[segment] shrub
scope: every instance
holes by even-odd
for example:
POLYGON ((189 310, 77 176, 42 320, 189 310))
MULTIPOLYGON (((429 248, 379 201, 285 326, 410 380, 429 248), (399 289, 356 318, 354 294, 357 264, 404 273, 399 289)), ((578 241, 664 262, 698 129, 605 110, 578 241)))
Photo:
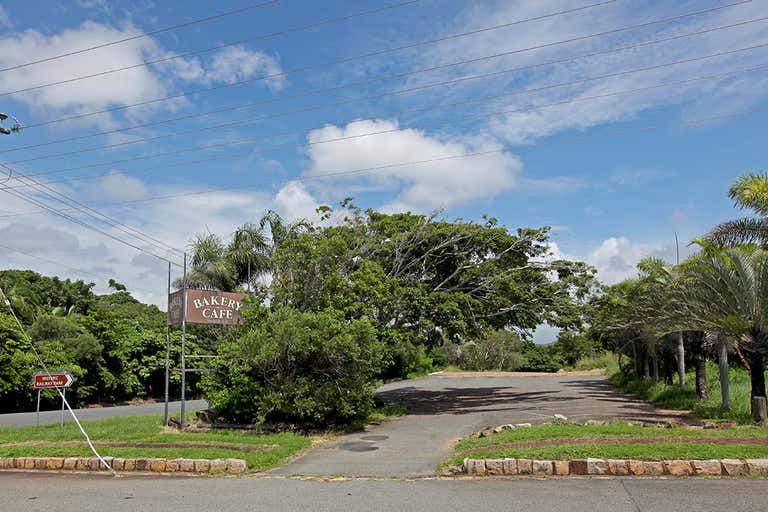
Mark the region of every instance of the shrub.
POLYGON ((246 422, 286 423, 303 427, 316 428, 346 425, 369 415, 373 404, 374 378, 382 363, 383 345, 377 340, 375 331, 367 320, 346 321, 335 312, 329 311, 314 313, 276 307, 269 310, 258 307, 257 318, 241 331, 242 335, 236 340, 223 343, 214 364, 216 370, 203 380, 202 387, 214 410, 229 421, 246 422))
POLYGON ((489 332, 485 337, 476 341, 472 341, 459 346, 453 346, 447 349, 447 361, 464 370, 473 371, 495 370, 502 371, 515 371, 525 365, 525 359, 522 354, 523 344, 521 340, 516 334, 503 330, 489 332))

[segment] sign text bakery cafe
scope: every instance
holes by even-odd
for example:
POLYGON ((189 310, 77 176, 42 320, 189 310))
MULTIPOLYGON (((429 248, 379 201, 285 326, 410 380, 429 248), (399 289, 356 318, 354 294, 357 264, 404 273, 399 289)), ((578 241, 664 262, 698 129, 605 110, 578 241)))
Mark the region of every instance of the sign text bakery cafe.
MULTIPOLYGON (((202 324, 218 324, 235 325, 241 321, 238 312, 244 303, 245 294, 215 291, 199 290, 187 290, 187 315, 186 322, 202 324)), ((174 324, 181 323, 183 312, 183 291, 178 291, 169 295, 168 314, 168 324, 174 324)))

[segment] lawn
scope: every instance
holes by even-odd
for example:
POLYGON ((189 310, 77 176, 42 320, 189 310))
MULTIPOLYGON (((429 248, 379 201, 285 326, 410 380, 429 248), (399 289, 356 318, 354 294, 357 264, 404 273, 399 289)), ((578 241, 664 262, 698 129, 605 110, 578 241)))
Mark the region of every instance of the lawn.
POLYGON ((642 427, 623 423, 592 425, 554 424, 508 430, 483 437, 463 439, 455 444, 456 455, 447 463, 459 465, 465 457, 478 458, 517 458, 570 460, 591 457, 601 458, 668 459, 686 458, 695 459, 724 458, 768 458, 768 428, 742 427, 731 429, 707 429, 679 427, 669 428, 642 427))
MULTIPOLYGON (((162 416, 147 416, 125 417, 81 422, 102 456, 120 457, 197 458, 203 459, 236 458, 245 459, 249 471, 258 472, 277 466, 311 444, 311 438, 295 433, 260 434, 246 431, 225 430, 209 432, 179 432, 162 429, 162 416), (110 446, 109 442, 134 443, 142 446, 110 446)), ((62 428, 57 424, 38 427, 0 428, 0 457, 47 456, 92 456, 88 446, 78 444, 70 445, 65 442, 83 442, 83 437, 73 422, 67 422, 62 428), (37 442, 46 444, 32 445, 37 442)))
POLYGON ((616 386, 631 392, 652 403, 675 409, 691 410, 695 416, 707 419, 727 419, 734 420, 742 424, 749 424, 753 421, 750 414, 750 381, 748 372, 741 368, 731 368, 729 372, 729 384, 731 400, 731 408, 726 410, 722 407, 718 368, 716 364, 707 362, 707 374, 709 393, 709 399, 702 401, 697 401, 695 393, 695 374, 690 370, 686 375, 686 381, 687 389, 681 392, 676 381, 673 386, 666 386, 662 383, 656 383, 628 376, 623 374, 617 370, 610 375, 610 379, 616 386))

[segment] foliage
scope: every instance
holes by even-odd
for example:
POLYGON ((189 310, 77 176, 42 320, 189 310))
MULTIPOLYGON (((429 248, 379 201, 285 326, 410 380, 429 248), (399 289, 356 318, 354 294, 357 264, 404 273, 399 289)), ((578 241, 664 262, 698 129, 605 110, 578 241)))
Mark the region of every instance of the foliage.
POLYGON ((704 240, 711 245, 732 247, 745 244, 757 244, 763 247, 768 247, 768 195, 768 174, 762 173, 745 173, 739 177, 729 190, 729 196, 739 208, 753 210, 758 216, 757 218, 749 217, 724 222, 716 226, 705 235, 704 240))
POLYGON ((247 330, 238 339, 222 343, 215 364, 215 371, 204 382, 204 389, 213 409, 220 415, 235 422, 282 422, 322 428, 334 425, 344 425, 368 416, 373 404, 374 377, 380 368, 383 349, 371 324, 365 320, 345 321, 337 312, 329 311, 314 313, 279 307, 269 309, 256 307, 247 330))
POLYGON ((471 371, 497 370, 502 371, 517 371, 527 362, 522 354, 523 348, 523 342, 517 334, 503 330, 498 330, 490 332, 478 340, 469 342, 449 349, 447 358, 447 362, 464 370, 471 371))
MULTIPOLYGON (((71 403, 78 406, 98 402, 116 402, 137 397, 160 396, 164 389, 165 331, 165 315, 156 307, 140 303, 125 290, 106 295, 96 295, 91 291, 93 284, 45 277, 30 271, 0 271, 0 283, 23 322, 42 360, 51 371, 69 371, 75 378, 75 385, 66 393, 71 403)), ((2 311, 0 317, 0 407, 3 412, 34 409, 34 395, 30 385, 34 372, 43 371, 30 346, 18 330, 11 316, 2 311)), ((213 345, 200 343, 194 333, 199 329, 191 328, 188 337, 188 353, 212 353, 213 345)), ((171 365, 177 366, 180 355, 178 333, 172 333, 171 365)), ((58 400, 54 391, 44 391, 42 408, 55 407, 58 400)), ((178 373, 171 374, 174 395, 179 378, 178 373)), ((194 392, 197 380, 196 376, 190 376, 190 390, 194 392)))

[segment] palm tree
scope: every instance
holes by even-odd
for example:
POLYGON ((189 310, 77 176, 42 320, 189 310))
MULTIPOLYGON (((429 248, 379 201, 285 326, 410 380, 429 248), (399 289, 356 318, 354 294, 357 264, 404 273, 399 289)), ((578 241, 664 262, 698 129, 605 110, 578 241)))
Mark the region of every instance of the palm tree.
POLYGON ((271 266, 269 254, 270 246, 266 236, 264 235, 263 228, 252 223, 246 223, 235 231, 233 238, 226 251, 226 257, 234 267, 236 280, 240 283, 246 282, 249 294, 254 277, 268 272, 271 266))
POLYGON ((747 217, 725 222, 718 225, 705 235, 704 239, 708 242, 720 246, 735 246, 745 244, 756 244, 764 248, 768 248, 768 173, 750 173, 742 174, 729 189, 729 196, 740 209, 749 209, 754 211, 759 217, 747 217))
MULTIPOLYGON (((646 287, 650 287, 648 294, 651 302, 648 314, 658 317, 663 315, 670 306, 668 302, 669 297, 668 292, 670 286, 676 277, 676 268, 669 265, 659 258, 647 257, 638 262, 637 267, 641 274, 641 280, 646 283, 646 287)), ((685 355, 684 332, 680 330, 677 334, 677 364, 680 390, 685 390, 685 355)), ((658 332, 660 338, 662 333, 658 332)))
POLYGON ((311 223, 305 219, 300 219, 290 222, 286 222, 285 219, 273 210, 269 210, 261 219, 259 225, 262 230, 269 227, 273 253, 281 245, 288 240, 296 237, 303 233, 311 231, 313 227, 311 223))
MULTIPOLYGON (((236 284, 235 272, 232 265, 226 258, 226 248, 219 237, 210 233, 197 235, 190 245, 192 251, 191 268, 187 275, 187 287, 194 289, 229 291, 234 291, 236 284)), ((179 289, 183 284, 183 279, 177 279, 174 284, 179 289)))
POLYGON ((735 348, 741 357, 750 374, 752 397, 766 397, 764 356, 768 351, 768 252, 747 246, 726 250, 714 255, 694 259, 683 267, 683 274, 675 289, 677 313, 676 318, 682 328, 693 330, 701 330, 724 334, 735 340, 735 348))

